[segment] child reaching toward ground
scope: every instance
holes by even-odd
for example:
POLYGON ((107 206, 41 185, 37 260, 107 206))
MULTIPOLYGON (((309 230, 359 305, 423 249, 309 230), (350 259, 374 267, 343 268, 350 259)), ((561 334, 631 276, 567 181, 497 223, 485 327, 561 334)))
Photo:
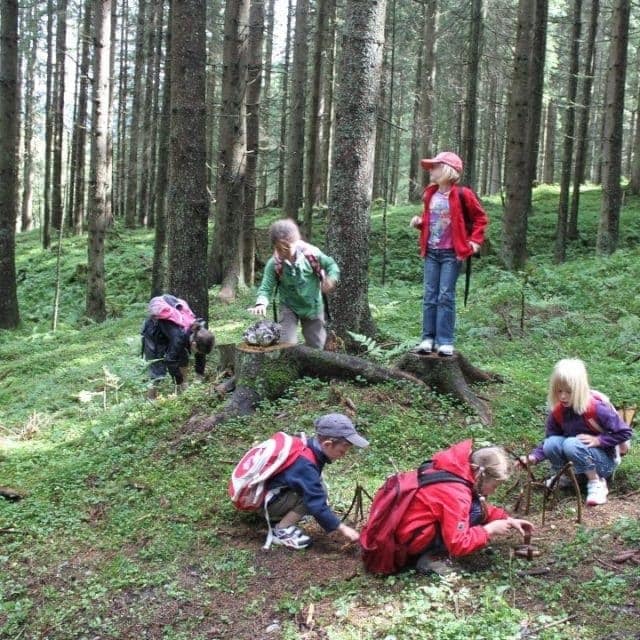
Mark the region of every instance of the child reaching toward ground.
POLYGON ((283 219, 273 223, 270 228, 270 238, 274 251, 273 255, 266 263, 255 306, 247 310, 254 315, 265 316, 267 307, 271 301, 275 306, 274 291, 278 292, 281 305, 281 341, 287 343, 297 343, 296 333, 299 320, 306 345, 314 348, 323 349, 327 340, 325 295, 334 290, 340 275, 339 267, 333 259, 323 253, 316 247, 305 242, 301 239, 298 227, 293 220, 283 219))
POLYGON ((628 442, 632 436, 632 429, 625 424, 605 395, 590 389, 587 372, 584 362, 578 359, 563 359, 556 363, 549 381, 548 402, 550 412, 547 418, 544 441, 527 456, 521 459, 521 463, 536 464, 548 458, 555 474, 570 460, 577 474, 584 474, 587 479, 587 490, 586 505, 591 506, 606 504, 608 492, 607 480, 613 473, 619 461, 618 447, 628 442))
POLYGON ((365 566, 374 573, 391 573, 414 564, 419 573, 437 573, 443 575, 448 572, 447 557, 465 556, 485 547, 493 537, 516 531, 523 535, 532 532, 533 526, 530 522, 510 517, 504 510, 486 503, 484 499, 494 493, 498 486, 509 478, 513 465, 507 453, 499 447, 487 447, 472 451, 472 440, 465 440, 435 454, 431 462, 415 470, 391 476, 375 496, 367 525, 362 529, 361 542, 365 566), (395 494, 387 513, 383 506, 384 492, 395 494), (397 487, 387 484, 395 479, 398 483, 397 487))
POLYGON ((424 283, 422 339, 415 350, 420 353, 428 353, 434 350, 441 356, 453 356, 455 325, 455 288, 461 262, 479 251, 489 219, 471 188, 457 186, 463 170, 462 160, 453 152, 441 152, 435 158, 421 160, 422 168, 430 171, 431 184, 425 188, 423 198, 424 206, 422 216, 413 216, 410 225, 420 230, 420 245, 421 255, 424 259, 424 283))

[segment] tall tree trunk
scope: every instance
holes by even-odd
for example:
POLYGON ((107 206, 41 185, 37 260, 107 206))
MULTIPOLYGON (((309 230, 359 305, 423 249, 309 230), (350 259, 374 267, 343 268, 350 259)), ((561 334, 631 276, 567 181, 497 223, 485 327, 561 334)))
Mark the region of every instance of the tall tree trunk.
POLYGON ((16 154, 18 143, 17 113, 18 109, 17 92, 18 70, 18 9, 17 0, 3 0, 0 4, 0 328, 9 329, 17 327, 20 321, 17 294, 15 260, 15 235, 17 211, 17 197, 15 185, 17 177, 16 154))
POLYGON ((278 174, 277 205, 282 207, 285 199, 285 176, 287 160, 286 150, 287 146, 288 118, 290 108, 289 101, 289 76, 290 60, 291 38, 291 26, 293 14, 293 7, 292 0, 288 0, 287 23, 283 69, 281 77, 282 95, 281 107, 280 134, 278 174))
POLYGON ((42 239, 43 248, 48 249, 50 245, 51 207, 51 167, 54 124, 53 103, 53 77, 54 73, 53 56, 53 38, 54 4, 53 0, 48 0, 47 9, 47 44, 45 122, 45 150, 44 191, 43 196, 44 208, 42 239))
POLYGON ((591 6, 589 28, 586 52, 584 56, 584 72, 582 84, 582 97, 578 106, 580 114, 576 144, 576 155, 575 159, 573 191, 570 205, 569 220, 567 233, 568 239, 573 240, 578 239, 578 217, 580 194, 580 187, 585 178, 587 147, 592 90, 595 71, 595 46, 598 26, 599 8, 599 0, 591 0, 591 6))
POLYGON ((464 183, 472 187, 476 188, 476 152, 477 142, 476 137, 478 90, 480 79, 479 67, 482 47, 483 29, 483 5, 482 0, 472 0, 471 9, 471 18, 469 38, 465 117, 462 150, 465 165, 464 174, 464 183))
MULTIPOLYGON (((434 80, 436 69, 436 32, 438 16, 437 0, 426 0, 425 6, 426 10, 423 31, 423 83, 420 101, 420 118, 418 130, 419 142, 419 153, 422 159, 431 157, 434 151, 433 128, 433 111, 435 95, 434 88, 434 80)), ((426 186, 429 181, 428 172, 422 171, 422 187, 426 186)))
POLYGON ((210 192, 215 193, 217 174, 215 170, 217 159, 217 126, 218 112, 216 99, 217 87, 219 83, 220 53, 220 30, 217 22, 220 17, 220 0, 211 0, 207 7, 207 20, 210 37, 207 49, 208 62, 207 67, 207 95, 206 99, 207 109, 207 181, 210 192))
POLYGON ((317 167, 319 139, 318 138, 321 115, 320 111, 323 69, 323 53, 326 49, 327 0, 318 0, 317 7, 315 43, 311 67, 312 71, 311 85, 310 89, 311 93, 309 112, 310 118, 308 129, 308 142, 305 151, 304 169, 305 173, 305 189, 306 197, 304 209, 304 226, 305 236, 308 241, 312 241, 312 221, 313 207, 317 203, 314 185, 317 172, 317 167))
MULTIPOLYGON (((423 57, 424 47, 421 40, 418 44, 415 83, 413 101, 413 112, 411 132, 409 172, 408 197, 409 202, 414 203, 420 202, 422 189, 422 178, 420 174, 420 157, 419 152, 420 138, 418 130, 420 119, 420 114, 422 94, 422 89, 423 57)), ((426 5, 422 5, 422 21, 424 22, 426 18, 426 5)))
POLYGON ((630 191, 635 195, 640 195, 640 85, 637 90, 636 103, 636 120, 635 133, 633 145, 633 160, 630 175, 630 191))
POLYGON ((69 216, 73 223, 74 232, 78 234, 83 231, 85 212, 85 173, 86 151, 86 137, 88 106, 88 96, 90 57, 92 10, 93 4, 92 0, 85 0, 83 26, 80 36, 82 41, 81 52, 81 58, 79 71, 80 77, 77 110, 72 143, 72 163, 75 167, 74 173, 75 177, 68 187, 74 191, 70 200, 71 208, 69 212, 69 216))
POLYGON ((291 90, 291 107, 290 114, 291 124, 288 130, 286 154, 286 184, 283 207, 283 215, 298 221, 298 213, 303 201, 303 177, 305 125, 307 67, 308 56, 307 37, 309 6, 309 0, 297 0, 296 7, 295 33, 291 90))
POLYGON ((31 10, 30 27, 32 31, 30 35, 30 44, 26 62, 24 107, 24 128, 23 143, 24 147, 23 160, 23 186, 21 204, 21 231, 27 231, 31 229, 33 224, 33 191, 34 173, 33 150, 34 116, 35 88, 35 73, 38 37, 37 36, 37 14, 36 7, 32 6, 31 10))
POLYGON ((169 213, 168 238, 168 281, 170 292, 189 301, 197 316, 208 319, 207 257, 209 200, 207 190, 206 159, 206 140, 205 69, 206 63, 205 0, 184 0, 174 4, 171 26, 171 103, 170 184, 167 208, 169 213))
POLYGON ((334 99, 335 77, 336 41, 336 15, 337 11, 336 0, 327 0, 328 25, 327 30, 327 47, 323 65, 324 76, 323 81, 323 102, 324 106, 323 113, 320 158, 320 201, 324 203, 328 202, 328 195, 330 179, 330 160, 334 134, 334 120, 335 106, 334 99))
MULTIPOLYGON (((387 113, 388 107, 388 89, 390 80, 389 63, 389 47, 384 47, 382 60, 380 86, 375 138, 374 163, 372 197, 375 200, 384 198, 386 147, 386 135, 389 128, 388 124, 389 118, 387 113)), ((385 43, 389 41, 388 34, 391 20, 388 15, 385 24, 385 30, 383 38, 385 43)))
POLYGON ((574 0, 573 5, 572 33, 568 83, 567 84, 567 104, 565 112, 562 167, 558 213, 556 232, 554 258, 557 263, 565 262, 566 256, 567 233, 569 206, 569 195, 573 154, 575 122, 575 106, 578 78, 581 29, 582 0, 574 0))
POLYGON ((503 241, 503 258, 508 268, 514 270, 522 268, 527 258, 526 242, 529 212, 531 207, 531 193, 534 161, 537 155, 537 143, 531 138, 535 133, 531 119, 539 116, 539 107, 536 111, 535 104, 539 97, 537 90, 540 74, 539 65, 544 66, 544 49, 545 39, 539 39, 539 32, 536 28, 537 19, 546 8, 546 0, 519 0, 518 22, 514 66, 507 118, 507 138, 505 160, 505 180, 506 200, 502 231, 503 241), (539 46, 542 44, 542 51, 533 49, 532 41, 539 46))
POLYGON ((611 23, 612 33, 610 46, 606 85, 603 134, 602 198, 597 240, 597 252, 604 254, 612 253, 617 249, 618 241, 620 208, 622 199, 621 178, 622 144, 622 130, 624 107, 625 83, 627 67, 627 50, 629 32, 630 0, 615 0, 611 23))
POLYGON ((158 162, 156 184, 155 217, 155 231, 151 291, 151 297, 159 295, 165 290, 166 278, 166 247, 167 226, 166 203, 170 146, 171 75, 171 29, 173 8, 173 3, 170 3, 168 25, 165 37, 165 52, 164 81, 158 143, 158 162))
POLYGON ((103 322, 106 318, 106 296, 104 259, 106 230, 111 221, 109 213, 108 198, 110 176, 108 170, 108 140, 110 136, 109 122, 110 118, 109 108, 110 102, 109 89, 110 73, 111 23, 111 0, 97 0, 94 4, 95 13, 94 17, 93 96, 89 193, 88 220, 88 269, 86 299, 86 316, 97 322, 103 322))
POLYGON ((140 178, 137 203, 138 221, 140 225, 151 226, 151 216, 149 206, 150 191, 149 187, 152 165, 152 158, 151 154, 153 129, 152 120, 153 97, 155 90, 154 84, 155 46, 155 38, 157 30, 157 24, 160 18, 160 6, 164 0, 151 0, 150 13, 147 27, 145 53, 146 60, 144 100, 142 106, 141 115, 142 124, 140 134, 141 142, 140 146, 141 156, 139 161, 140 171, 140 178))
POLYGON ((352 0, 347 4, 336 103, 336 126, 331 189, 327 230, 327 249, 341 267, 341 282, 334 296, 332 327, 339 336, 348 341, 348 331, 369 335, 373 335, 375 328, 368 303, 368 269, 373 157, 375 145, 376 116, 382 57, 386 0, 375 2, 368 0, 352 0))
MULTIPOLYGON (((269 140, 271 131, 270 127, 271 117, 271 86, 274 28, 274 8, 275 0, 268 0, 266 12, 266 38, 264 60, 263 82, 264 88, 262 95, 260 120, 262 124, 262 129, 265 133, 265 138, 269 140)), ((269 176, 269 169, 268 154, 262 154, 259 158, 258 169, 260 177, 257 198, 257 206, 264 209, 267 205, 267 196, 269 176)))
POLYGON ((546 184, 553 184, 555 180, 555 156, 556 134, 556 122, 557 116, 555 99, 551 98, 548 103, 547 108, 545 132, 545 144, 543 174, 543 182, 546 184))
POLYGON ((245 190, 246 123, 245 108, 249 0, 230 0, 225 6, 225 14, 221 111, 226 116, 220 121, 217 197, 217 209, 214 241, 211 248, 209 263, 210 282, 222 284, 221 300, 229 301, 235 298, 237 288, 244 285, 242 232, 245 190))
POLYGON ((120 56, 118 90, 117 126, 116 133, 117 144, 116 181, 116 202, 115 213, 116 217, 121 218, 125 217, 126 201, 126 155, 127 147, 126 143, 127 131, 126 120, 128 97, 128 24, 127 20, 128 12, 128 0, 123 0, 122 9, 123 13, 120 32, 120 56))
POLYGON ((64 129, 65 64, 66 52, 67 0, 58 0, 57 15, 56 43, 55 88, 53 142, 53 155, 51 205, 51 224, 54 229, 60 229, 63 214, 62 189, 62 164, 64 129))
POLYGON ((129 131, 129 153, 126 174, 128 178, 126 186, 125 217, 125 227, 130 228, 135 228, 138 217, 137 206, 139 185, 138 181, 139 173, 139 166, 138 151, 140 135, 140 120, 143 95, 142 82, 144 75, 143 71, 144 63, 144 50, 145 16, 147 0, 138 0, 138 14, 136 36, 135 63, 134 72, 134 83, 132 95, 131 116, 131 123, 129 131))
POLYGON ((249 21, 249 34, 246 103, 246 163, 244 209, 244 220, 242 228, 243 244, 244 276, 248 285, 253 286, 255 278, 255 220, 257 189, 257 174, 259 154, 260 132, 260 99, 263 64, 262 66, 264 33, 264 2, 251 2, 249 21))

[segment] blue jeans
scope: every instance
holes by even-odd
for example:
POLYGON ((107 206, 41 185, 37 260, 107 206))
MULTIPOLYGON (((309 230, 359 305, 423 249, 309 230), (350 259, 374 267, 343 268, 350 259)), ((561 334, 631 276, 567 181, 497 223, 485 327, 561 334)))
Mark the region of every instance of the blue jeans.
POLYGON ((556 473, 570 460, 573 464, 575 473, 579 474, 594 470, 602 478, 609 478, 615 469, 615 460, 602 449, 597 447, 588 447, 575 437, 556 436, 548 436, 544 441, 543 446, 544 453, 556 473))
POLYGON ((453 345, 454 341, 455 319, 455 300, 456 284, 460 263, 452 249, 429 249, 424 262, 424 286, 422 339, 432 338, 437 345, 453 345))

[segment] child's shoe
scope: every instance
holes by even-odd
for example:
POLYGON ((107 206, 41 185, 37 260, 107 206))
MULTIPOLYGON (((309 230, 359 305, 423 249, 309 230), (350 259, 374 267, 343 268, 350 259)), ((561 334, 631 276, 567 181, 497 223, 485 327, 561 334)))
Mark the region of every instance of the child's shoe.
POLYGON ((434 342, 432 338, 426 338, 419 343, 413 350, 417 353, 432 353, 434 346, 434 342))
POLYGON ((453 345, 440 345, 438 348, 438 355, 448 357, 453 356, 454 350, 453 345))
POLYGON ((587 491, 586 506, 594 506, 604 504, 607 502, 608 489, 606 479, 595 479, 597 480, 592 480, 587 483, 587 491))
POLYGON ((300 529, 292 525, 286 528, 278 529, 273 529, 273 544, 289 547, 295 549, 304 549, 311 545, 311 538, 302 533, 300 529))
POLYGON ((419 556, 415 567, 417 573, 424 575, 436 574, 443 577, 455 572, 449 559, 440 555, 436 555, 426 552, 419 556))

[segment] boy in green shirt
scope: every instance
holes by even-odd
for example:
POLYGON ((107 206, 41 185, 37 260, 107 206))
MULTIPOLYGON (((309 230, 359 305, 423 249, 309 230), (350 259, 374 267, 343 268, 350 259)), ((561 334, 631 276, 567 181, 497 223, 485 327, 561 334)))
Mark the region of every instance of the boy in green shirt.
POLYGON ((270 228, 270 236, 274 254, 266 263, 255 306, 247 310, 254 315, 265 316, 268 305, 277 285, 281 307, 281 341, 287 343, 296 343, 297 322, 300 321, 306 346, 323 349, 326 339, 326 321, 323 295, 334 290, 339 278, 340 271, 335 261, 314 246, 302 241, 298 227, 293 220, 283 219, 273 223, 270 228))

